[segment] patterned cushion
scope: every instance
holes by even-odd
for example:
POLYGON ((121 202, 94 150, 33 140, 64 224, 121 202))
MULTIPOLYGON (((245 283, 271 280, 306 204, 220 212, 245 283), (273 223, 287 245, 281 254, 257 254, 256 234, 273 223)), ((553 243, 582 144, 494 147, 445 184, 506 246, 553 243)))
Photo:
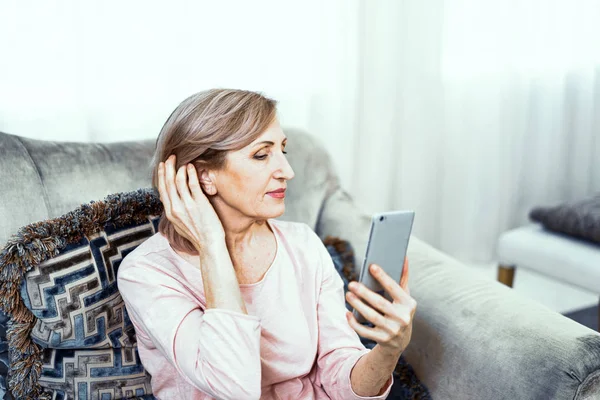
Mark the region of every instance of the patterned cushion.
POLYGON ((44 392, 52 398, 71 399, 98 399, 105 400, 129 398, 148 395, 147 399, 153 399, 150 382, 150 376, 144 369, 139 358, 137 347, 124 348, 58 349, 47 348, 43 350, 42 359, 42 372, 38 381, 44 392))
POLYGON ((132 347, 135 343, 133 326, 129 320, 123 301, 118 291, 116 278, 118 269, 122 259, 144 241, 158 231, 159 217, 154 217, 139 225, 116 228, 109 227, 89 238, 84 237, 78 242, 69 245, 52 258, 47 260, 28 271, 22 286, 21 294, 26 306, 38 318, 31 334, 32 339, 43 347, 74 349, 81 348, 132 347))
POLYGON ((68 245, 56 255, 33 268, 25 276, 21 292, 24 303, 38 320, 29 336, 44 349, 42 371, 39 381, 41 387, 66 397, 78 392, 80 398, 118 399, 151 394, 150 377, 141 364, 137 349, 134 329, 117 287, 116 275, 122 259, 140 244, 158 231, 159 217, 149 217, 147 221, 137 225, 115 228, 110 226, 89 238, 83 237, 79 242, 68 245))
POLYGON ((6 336, 7 322, 8 324, 9 316, 5 313, 0 311, 0 399, 5 400, 14 400, 7 388, 7 378, 9 366, 8 342, 6 336))
MULTIPOLYGON (((59 218, 30 225, 20 230, 0 253, 0 306, 12 316, 8 337, 11 347, 9 384, 16 399, 91 399, 108 400, 126 398, 153 399, 149 375, 142 366, 138 353, 134 329, 117 287, 116 276, 122 259, 144 241, 156 233, 162 208, 155 191, 144 189, 133 192, 111 195, 102 202, 93 202, 59 218)), ((328 237, 323 241, 343 281, 346 291, 348 282, 355 279, 353 251, 349 243, 340 239, 328 237)), ((402 394, 403 398, 427 399, 426 387, 421 386, 409 365, 402 358, 395 372, 396 380, 392 392, 402 394)), ((364 345, 371 348, 376 344, 363 338, 364 345)), ((4 381, 0 380, 0 391, 5 388, 4 381)), ((7 392, 5 399, 13 399, 7 392)))
POLYGON ((117 287, 116 277, 121 260, 138 245, 157 232, 158 217, 162 212, 162 206, 155 191, 143 189, 133 192, 108 196, 103 202, 93 202, 55 219, 40 222, 24 227, 9 241, 0 254, 0 307, 11 316, 8 331, 10 354, 9 388, 16 399, 91 399, 152 398, 150 376, 144 369, 139 359, 134 329, 117 287))

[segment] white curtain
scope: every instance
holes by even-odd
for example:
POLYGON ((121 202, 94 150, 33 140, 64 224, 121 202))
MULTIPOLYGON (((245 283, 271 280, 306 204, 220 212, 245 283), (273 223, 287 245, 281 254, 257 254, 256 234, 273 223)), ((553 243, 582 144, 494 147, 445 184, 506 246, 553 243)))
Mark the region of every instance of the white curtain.
POLYGON ((116 141, 155 137, 171 110, 188 94, 211 87, 235 87, 258 90, 278 99, 282 125, 300 127, 319 137, 332 155, 345 187, 368 212, 407 207, 417 210, 414 233, 444 251, 467 261, 487 261, 494 257, 495 243, 500 232, 526 222, 530 207, 582 197, 600 189, 600 1, 395 0, 219 1, 54 1, 23 2, 0 0, 0 131, 49 140, 116 141))
POLYGON ((465 260, 481 262, 493 260, 497 238, 501 232, 527 222, 527 214, 532 207, 580 198, 600 189, 600 1, 532 1, 433 0, 429 1, 409 1, 365 2, 361 48, 361 76, 358 130, 355 153, 359 163, 353 175, 352 193, 372 209, 412 208, 416 210, 415 233, 435 246, 465 260))

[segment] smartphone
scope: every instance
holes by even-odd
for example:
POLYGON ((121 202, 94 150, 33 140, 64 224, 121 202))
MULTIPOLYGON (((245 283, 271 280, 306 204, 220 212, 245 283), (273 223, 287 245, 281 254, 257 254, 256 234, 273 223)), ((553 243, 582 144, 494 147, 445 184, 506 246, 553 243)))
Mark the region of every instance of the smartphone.
MULTIPOLYGON (((363 284, 368 288, 381 295, 391 301, 392 299, 377 280, 371 274, 368 267, 372 264, 377 264, 396 282, 400 282, 401 277, 415 215, 414 211, 408 210, 378 213, 372 216, 370 231, 364 260, 359 277, 359 282, 363 284)), ((363 323, 368 321, 354 308, 353 313, 358 322, 363 323)))

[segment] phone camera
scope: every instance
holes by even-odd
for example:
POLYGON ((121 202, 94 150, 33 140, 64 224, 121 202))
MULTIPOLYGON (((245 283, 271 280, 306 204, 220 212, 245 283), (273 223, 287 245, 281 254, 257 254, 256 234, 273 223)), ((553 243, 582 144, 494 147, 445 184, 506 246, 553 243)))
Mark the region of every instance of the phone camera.
POLYGON ((386 218, 384 216, 380 216, 379 220, 382 221, 386 218))

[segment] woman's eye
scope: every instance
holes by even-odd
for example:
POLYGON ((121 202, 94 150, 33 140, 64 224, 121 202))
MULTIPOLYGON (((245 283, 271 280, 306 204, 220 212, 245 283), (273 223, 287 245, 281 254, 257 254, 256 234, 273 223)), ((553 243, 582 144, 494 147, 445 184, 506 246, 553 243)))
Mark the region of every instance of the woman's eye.
MULTIPOLYGON (((259 160, 263 160, 267 158, 268 156, 268 154, 264 154, 260 155, 256 155, 252 158, 259 160)), ((286 151, 282 151, 283 154, 287 154, 287 152, 286 151)))

